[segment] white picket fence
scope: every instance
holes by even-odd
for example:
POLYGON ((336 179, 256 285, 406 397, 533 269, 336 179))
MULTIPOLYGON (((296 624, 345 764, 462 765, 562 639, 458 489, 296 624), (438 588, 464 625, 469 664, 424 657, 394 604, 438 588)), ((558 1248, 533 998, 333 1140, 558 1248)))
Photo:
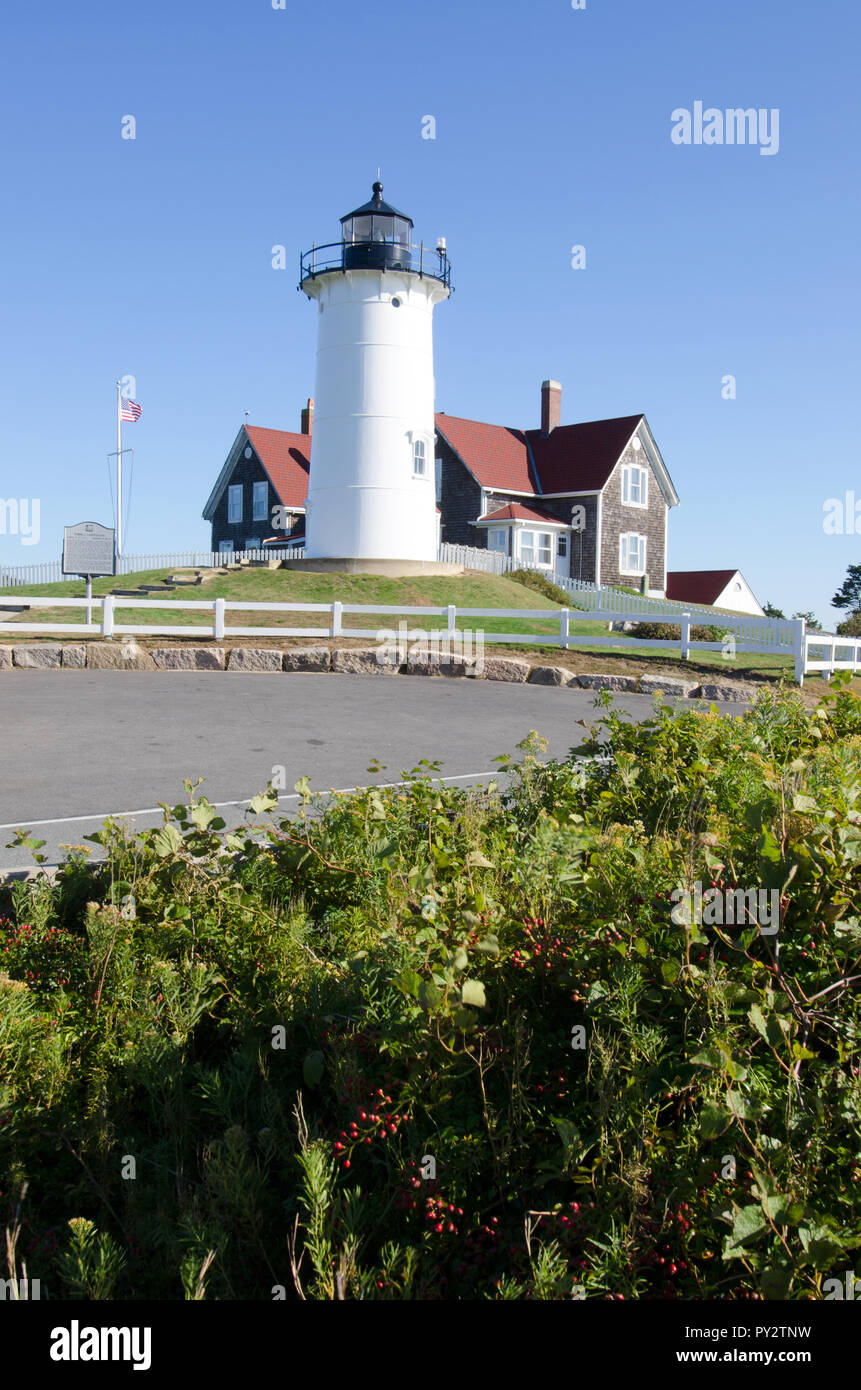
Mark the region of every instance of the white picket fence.
MULTIPOLYGON (((108 640, 116 636, 156 635, 221 639, 241 637, 370 638, 375 630, 365 627, 353 628, 344 625, 344 616, 354 613, 389 618, 406 618, 407 635, 422 631, 417 621, 428 617, 445 618, 444 638, 454 646, 480 638, 488 643, 569 647, 596 646, 627 649, 658 648, 678 650, 684 660, 697 651, 772 654, 793 659, 796 681, 801 685, 807 666, 808 637, 804 620, 779 620, 729 616, 720 620, 724 641, 699 641, 690 637, 694 621, 690 613, 680 614, 680 638, 642 639, 611 632, 581 634, 570 632, 571 618, 613 622, 617 612, 598 603, 584 609, 509 609, 444 606, 357 605, 344 603, 272 602, 174 597, 143 598, 112 595, 94 599, 45 597, 16 594, 7 596, 24 600, 30 609, 90 609, 83 623, 0 621, 0 632, 102 636, 108 640), (231 612, 327 614, 325 627, 226 626, 226 615, 231 612), (205 625, 157 622, 128 624, 116 622, 116 610, 162 611, 166 608, 210 615, 205 625), (475 619, 553 622, 555 630, 540 634, 517 631, 484 633, 475 627, 475 619), (470 619, 470 627, 464 631, 457 624, 470 619)), ((648 621, 642 614, 630 621, 648 621)))
MULTIPOLYGON (((561 611, 559 637, 523 633, 487 634, 488 641, 541 645, 675 648, 685 659, 694 650, 725 651, 730 637, 735 653, 780 655, 793 658, 796 680, 801 685, 805 674, 861 670, 861 641, 826 633, 809 633, 803 619, 784 620, 721 613, 717 609, 642 595, 553 575, 552 580, 570 596, 571 608, 561 611), (613 632, 607 635, 567 633, 571 618, 594 620, 609 624, 660 622, 680 626, 680 639, 642 639, 613 632), (724 641, 694 641, 689 634, 693 626, 710 626, 722 632, 724 641)), ((346 630, 342 625, 343 613, 359 612, 408 617, 447 616, 450 635, 454 634, 456 617, 547 619, 549 610, 441 608, 234 602, 221 600, 184 600, 171 594, 163 599, 92 599, 92 607, 102 614, 98 624, 46 624, 0 623, 0 631, 93 633, 108 636, 115 634, 170 634, 214 637, 264 635, 323 637, 369 636, 369 629, 346 630), (224 614, 232 610, 252 611, 325 612, 333 619, 325 628, 224 628, 224 614), (115 625, 113 608, 164 608, 166 603, 175 608, 211 611, 213 621, 204 627, 115 625)), ((304 546, 241 552, 192 551, 124 556, 118 564, 119 576, 153 570, 218 569, 228 564, 266 562, 274 559, 305 558, 304 546)), ((19 592, 24 586, 61 581, 60 561, 0 571, 0 593, 33 607, 86 607, 85 599, 38 598, 19 592)), ((499 575, 528 566, 499 552, 442 542, 437 556, 440 561, 499 575)))
MULTIPOLYGON (((117 576, 156 570, 205 569, 222 568, 227 564, 246 562, 263 562, 275 559, 304 557, 304 547, 289 547, 238 552, 190 551, 127 555, 120 558, 117 567, 117 576)), ((71 577, 62 573, 61 560, 12 568, 0 566, 0 590, 13 587, 61 582, 71 577)))

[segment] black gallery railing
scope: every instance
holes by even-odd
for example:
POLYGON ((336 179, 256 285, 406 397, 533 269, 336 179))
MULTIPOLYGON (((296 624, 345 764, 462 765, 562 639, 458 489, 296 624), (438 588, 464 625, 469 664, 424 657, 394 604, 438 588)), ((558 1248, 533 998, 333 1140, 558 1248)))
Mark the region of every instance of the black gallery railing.
POLYGON ((300 256, 300 283, 324 273, 362 269, 406 271, 441 281, 447 288, 451 288, 451 268, 447 253, 441 249, 395 241, 343 242, 316 246, 300 256))

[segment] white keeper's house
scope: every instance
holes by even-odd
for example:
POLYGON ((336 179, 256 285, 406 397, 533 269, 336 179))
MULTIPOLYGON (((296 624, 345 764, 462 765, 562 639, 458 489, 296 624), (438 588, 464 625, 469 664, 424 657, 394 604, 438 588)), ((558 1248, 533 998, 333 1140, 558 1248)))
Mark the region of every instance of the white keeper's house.
MULTIPOLYGON (((203 511, 212 526, 213 551, 255 549, 272 538, 304 543, 306 561, 326 566, 402 562, 428 567, 437 561, 440 541, 496 550, 554 575, 666 594, 668 514, 680 499, 644 413, 563 425, 560 383, 548 379, 541 385, 536 424, 518 427, 478 421, 434 411, 433 312, 452 292, 446 241, 417 245, 412 220, 384 201, 377 181, 370 201, 341 218, 341 239, 301 255, 300 287, 317 308, 316 394, 304 405, 298 432, 246 425, 240 429, 203 511)), ((690 574, 684 587, 697 587, 690 574)))

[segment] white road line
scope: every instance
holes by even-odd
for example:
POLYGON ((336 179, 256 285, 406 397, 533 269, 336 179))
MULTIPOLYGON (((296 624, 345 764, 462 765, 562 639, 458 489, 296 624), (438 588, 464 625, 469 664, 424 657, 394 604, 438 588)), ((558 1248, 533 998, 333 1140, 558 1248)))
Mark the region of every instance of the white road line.
MULTIPOLYGON (((13 823, 0 824, 0 830, 13 830, 54 825, 61 825, 120 817, 134 817, 163 813, 163 806, 136 810, 107 812, 81 816, 72 816, 39 820, 20 820, 13 823)), ((371 786, 381 789, 392 789, 412 785, 415 779, 386 784, 370 784, 366 786, 337 789, 332 788, 318 794, 346 795, 367 789, 371 786)), ((479 772, 447 777, 437 777, 430 779, 435 783, 445 783, 504 776, 500 769, 493 772, 479 772)), ((214 809, 248 805, 253 798, 212 804, 214 809)), ((299 800, 299 793, 279 795, 278 801, 299 800)), ((178 800, 172 805, 185 804, 178 800)))

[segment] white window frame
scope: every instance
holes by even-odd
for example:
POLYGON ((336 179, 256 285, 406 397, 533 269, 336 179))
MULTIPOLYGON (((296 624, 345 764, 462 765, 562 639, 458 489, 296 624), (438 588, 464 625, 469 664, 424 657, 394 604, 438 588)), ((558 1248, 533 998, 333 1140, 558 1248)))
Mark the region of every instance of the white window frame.
POLYGON ((413 470, 413 476, 419 478, 426 478, 427 450, 426 441, 422 438, 415 438, 412 444, 413 470))
POLYGON ((268 494, 269 486, 267 480, 253 482, 252 509, 252 521, 267 521, 269 516, 268 501, 268 494))
POLYGON ((262 537, 246 537, 244 544, 244 551, 256 551, 262 549, 262 537))
POLYGON ((509 528, 488 528, 487 535, 487 548, 507 555, 509 550, 508 540, 509 528), (493 538, 497 538, 496 544, 493 538))
POLYGON ((228 488, 228 514, 227 519, 229 524, 241 523, 243 519, 243 497, 244 489, 242 484, 237 485, 230 485, 228 488))
POLYGON ((569 534, 566 530, 557 534, 557 543, 556 548, 557 554, 557 558, 568 558, 569 534), (565 549, 560 549, 561 545, 565 549))
POLYGON ((524 563, 534 565, 539 568, 552 569, 554 564, 554 554, 553 533, 527 528, 521 530, 519 536, 519 557, 524 563), (530 537, 529 551, 531 555, 524 554, 524 540, 526 536, 530 537), (549 557, 545 560, 541 558, 542 552, 549 557), (546 540, 547 544, 542 544, 542 540, 546 540))
POLYGON ((641 533, 628 532, 619 534, 619 575, 641 576, 647 572, 647 537, 641 533), (631 566, 630 561, 632 541, 637 543, 637 560, 636 567, 631 566), (638 563, 642 558, 642 565, 638 563))
POLYGON ((219 541, 218 554, 233 553, 235 549, 235 541, 227 539, 229 540, 223 540, 219 541))
POLYGON ((623 466, 622 473, 622 505, 644 509, 648 509, 648 469, 640 465, 631 464, 623 466), (639 475, 637 491, 641 494, 641 500, 634 498, 632 485, 634 473, 639 475))

